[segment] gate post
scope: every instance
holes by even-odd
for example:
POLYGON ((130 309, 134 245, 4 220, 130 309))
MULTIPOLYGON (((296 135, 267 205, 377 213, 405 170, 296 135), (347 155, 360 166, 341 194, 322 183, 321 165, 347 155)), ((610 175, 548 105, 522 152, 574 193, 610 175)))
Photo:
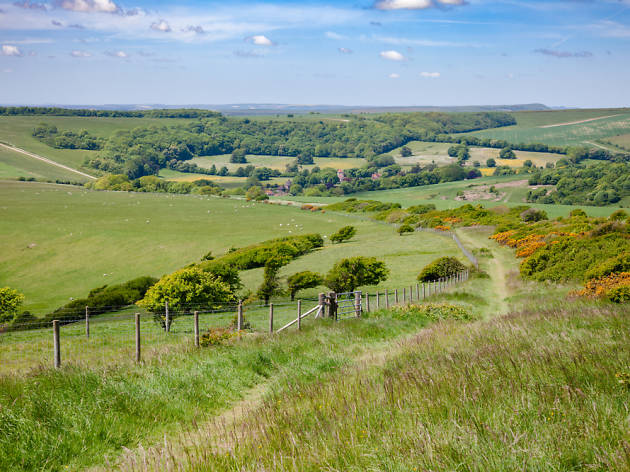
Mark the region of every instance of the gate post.
POLYGON ((357 290, 354 294, 355 304, 355 314, 357 318, 361 316, 362 307, 361 303, 362 299, 362 292, 357 290))
POLYGON ((337 294, 334 292, 330 292, 329 295, 328 301, 329 307, 328 316, 333 319, 337 321, 337 294))

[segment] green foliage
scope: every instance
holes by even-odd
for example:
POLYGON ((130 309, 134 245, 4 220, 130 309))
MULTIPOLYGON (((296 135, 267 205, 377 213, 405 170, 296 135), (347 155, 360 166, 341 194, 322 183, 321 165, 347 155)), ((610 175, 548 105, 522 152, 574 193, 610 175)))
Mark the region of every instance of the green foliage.
POLYGON ((502 159, 516 159, 516 156, 511 147, 506 147, 500 150, 499 157, 502 159))
POLYGON ((413 154, 411 150, 408 146, 402 146, 400 149, 400 155, 405 158, 407 157, 411 157, 413 154))
POLYGON ((418 205, 412 206, 406 209, 407 212, 412 214, 419 215, 425 214, 429 212, 429 211, 433 211, 436 210, 436 206, 433 204, 420 204, 422 205, 418 205))
POLYGON ((296 160, 298 165, 314 165, 314 161, 313 156, 309 153, 302 153, 298 155, 296 160))
POLYGON ((229 285, 231 291, 235 293, 243 287, 240 279, 239 272, 236 268, 218 259, 209 264, 205 264, 201 269, 229 285))
POLYGON ((201 306, 207 309, 215 309, 234 301, 235 297, 228 284, 217 277, 196 267, 189 267, 165 276, 149 289, 142 300, 138 301, 138 305, 155 314, 155 320, 168 330, 165 321, 165 303, 168 302, 170 318, 174 319, 178 311, 186 310, 193 306, 201 306))
POLYGON ((488 168, 492 168, 496 167, 496 160, 492 158, 490 158, 486 160, 486 165, 488 168))
POLYGON ((389 210, 395 208, 401 208, 401 205, 397 203, 385 203, 374 200, 358 200, 354 198, 350 198, 344 201, 325 206, 325 210, 330 211, 340 211, 352 213, 357 212, 379 212, 389 210))
POLYGON ((592 267, 586 271, 584 278, 585 280, 598 279, 614 273, 630 272, 630 252, 626 252, 613 257, 612 257, 592 267))
POLYGON ((336 263, 326 276, 324 282, 331 290, 337 293, 350 292, 361 286, 376 285, 386 280, 389 275, 389 271, 384 262, 380 261, 373 257, 359 257, 350 258, 344 259, 336 263))
POLYGON ((270 258, 280 256, 293 259, 305 254, 317 248, 323 247, 323 238, 318 234, 308 234, 306 235, 285 237, 271 240, 239 249, 232 250, 225 255, 217 258, 212 261, 199 263, 199 266, 204 269, 208 268, 217 263, 225 264, 239 270, 246 270, 263 267, 270 258))
POLYGON ((10 321, 17 315, 20 306, 21 306, 25 299, 24 295, 16 290, 9 287, 2 287, 0 290, 0 323, 10 321))
POLYGON ((530 202, 549 204, 582 205, 604 206, 617 203, 624 197, 630 196, 630 163, 604 163, 593 165, 576 165, 540 171, 529 177, 529 185, 555 185, 555 191, 548 193, 546 188, 529 192, 527 199, 530 202))
POLYGON ((610 215, 609 219, 615 221, 619 221, 628 219, 628 214, 623 210, 617 210, 610 215))
POLYGON ((247 163, 246 154, 247 154, 245 149, 239 148, 240 149, 236 149, 231 153, 230 162, 231 163, 247 163))
POLYGON ((262 187, 256 185, 251 187, 247 191, 245 195, 246 196, 246 200, 251 201, 251 200, 260 201, 268 200, 269 198, 262 188, 262 187))
POLYGON ((408 305, 396 306, 390 309, 389 313, 392 318, 404 320, 407 319, 414 319, 425 318, 434 321, 450 320, 459 321, 472 321, 477 318, 461 306, 444 303, 437 304, 435 303, 427 303, 429 304, 415 305, 414 304, 408 305))
POLYGON ((421 282, 429 282, 436 281, 442 278, 453 276, 466 269, 466 266, 460 262, 456 257, 441 257, 424 267, 418 276, 417 280, 421 282))
POLYGON ((402 235, 407 233, 411 233, 415 232, 415 231, 414 227, 409 224, 404 224, 400 226, 399 226, 397 230, 398 234, 402 236, 402 235))
POLYGON ((290 261, 288 259, 279 255, 275 255, 270 257, 265 264, 264 269, 263 281, 256 293, 258 298, 264 301, 265 305, 267 305, 273 296, 278 295, 282 292, 280 281, 278 275, 280 268, 290 261))
POLYGON ((323 278, 321 274, 310 271, 302 271, 289 276, 287 279, 288 291, 293 301, 298 291, 310 288, 315 288, 323 283, 323 278))
POLYGON ((351 239, 356 233, 356 228, 353 226, 347 226, 340 228, 337 232, 330 236, 330 240, 334 243, 340 243, 351 239))
POLYGON ((100 150, 104 143, 104 139, 90 135, 87 130, 82 130, 78 132, 68 131, 60 132, 56 126, 42 123, 32 131, 32 136, 52 147, 59 149, 72 149, 95 150, 100 150))
POLYGON ((614 288, 608 291, 606 295, 606 299, 614 303, 630 303, 630 286, 623 286, 621 287, 614 288))
POLYGON ((520 214, 522 221, 527 222, 535 222, 548 219, 547 215, 545 211, 533 208, 529 208, 520 214))
POLYGON ((199 179, 193 182, 178 182, 161 179, 156 176, 152 175, 143 176, 137 179, 130 179, 126 174, 108 174, 94 181, 86 183, 84 187, 95 190, 128 191, 141 192, 162 193, 188 194, 192 193, 206 195, 222 195, 223 189, 215 183, 207 179, 199 179))
MULTIPOLYGON (((617 257, 620 253, 628 251, 628 238, 622 234, 616 233, 612 233, 592 238, 563 237, 540 249, 531 256, 523 261, 520 267, 521 275, 526 278, 542 281, 546 280, 557 281, 571 280, 584 281, 591 268, 599 266, 602 262, 617 257)), ((594 273, 599 269, 593 269, 594 273)))
POLYGON ((209 347, 213 346, 224 345, 239 334, 228 328, 214 327, 210 328, 201 334, 199 341, 200 346, 205 347, 209 347))

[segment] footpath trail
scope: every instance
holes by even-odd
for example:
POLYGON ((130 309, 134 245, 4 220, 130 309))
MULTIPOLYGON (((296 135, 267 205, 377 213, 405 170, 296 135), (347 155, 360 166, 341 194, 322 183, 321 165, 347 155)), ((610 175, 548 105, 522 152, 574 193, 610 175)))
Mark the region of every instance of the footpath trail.
POLYGON ((96 177, 59 163, 42 156, 8 144, 0 143, 0 147, 22 154, 31 158, 37 159, 46 163, 66 170, 77 174, 95 181, 96 177))

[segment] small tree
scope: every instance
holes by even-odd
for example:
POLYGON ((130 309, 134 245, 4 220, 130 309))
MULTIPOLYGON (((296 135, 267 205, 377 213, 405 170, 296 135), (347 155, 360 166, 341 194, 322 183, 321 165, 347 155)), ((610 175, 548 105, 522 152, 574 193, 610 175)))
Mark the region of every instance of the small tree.
MULTIPOLYGON (((147 291, 143 299, 136 303, 154 314, 155 321, 161 325, 163 329, 167 330, 165 315, 165 303, 168 302, 169 310, 177 311, 182 310, 191 305, 200 305, 212 309, 233 301, 235 296, 228 284, 214 275, 204 271, 198 267, 189 267, 163 277, 147 291)), ((172 320, 174 316, 168 316, 172 320)))
POLYGON ((502 159, 516 159, 516 155, 510 147, 506 147, 502 149, 501 150, 499 156, 502 159))
POLYGON ((25 300, 25 296, 16 290, 9 287, 0 288, 0 322, 12 321, 18 313, 19 308, 25 300))
POLYGON ((488 168, 492 168, 496 167, 496 163, 495 159, 491 158, 490 158, 486 160, 486 165, 488 168))
POLYGON ((296 160, 298 165, 314 165, 314 160, 312 155, 308 153, 302 153, 297 156, 297 160, 296 160))
POLYGON ((344 241, 350 240, 356 233, 356 228, 352 226, 345 226, 332 235, 331 234, 330 240, 334 243, 340 243, 344 241))
POLYGON ((402 236, 403 235, 407 233, 411 233, 415 232, 414 228, 411 225, 407 224, 402 224, 397 230, 398 234, 402 236))
POLYGON ((271 298, 275 295, 282 293, 280 281, 278 275, 280 268, 288 262, 287 258, 281 255, 277 254, 268 259, 264 267, 264 274, 263 281, 256 294, 258 298, 264 300, 264 304, 268 305, 271 298))
POLYGON ((232 153, 230 158, 230 162, 233 163, 240 164, 247 163, 246 155, 246 151, 244 149, 240 148, 239 149, 235 149, 232 153))
POLYGON ((268 200, 269 197, 267 195, 261 187, 257 185, 252 185, 247 191, 245 196, 247 201, 255 200, 256 201, 261 201, 268 200))
POLYGON ((408 146, 404 146, 400 149, 400 153, 401 157, 411 157, 413 154, 411 150, 408 146))
POLYGON ((456 257, 443 257, 438 259, 437 259, 423 268, 417 279, 421 282, 426 282, 440 280, 438 279, 451 276, 466 269, 465 265, 460 262, 456 257))
POLYGON ((543 220, 548 219, 547 213, 543 210, 539 210, 535 208, 529 208, 521 213, 520 216, 523 222, 535 222, 543 220))
POLYGON ((287 282, 289 293, 291 297, 293 301, 298 291, 319 286, 323 283, 323 276, 318 273, 307 271, 303 271, 294 274, 288 277, 287 282))
POLYGON ((338 293, 354 291, 358 286, 375 285, 387 279, 389 272, 384 262, 379 261, 373 257, 360 257, 344 259, 335 264, 325 277, 324 283, 333 291, 338 293))

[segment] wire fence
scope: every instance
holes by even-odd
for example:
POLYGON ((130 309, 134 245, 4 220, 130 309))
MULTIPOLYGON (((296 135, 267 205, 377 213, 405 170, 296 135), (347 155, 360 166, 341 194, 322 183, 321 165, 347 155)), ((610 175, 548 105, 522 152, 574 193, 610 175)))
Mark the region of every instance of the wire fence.
POLYGON ((135 306, 108 307, 110 312, 94 316, 88 306, 85 312, 64 313, 65 319, 47 323, 45 327, 29 324, 13 326, 11 331, 0 332, 0 375, 23 373, 64 365, 72 365, 84 368, 109 368, 139 362, 160 362, 165 355, 186 354, 199 347, 199 338, 214 328, 221 328, 235 337, 253 333, 276 333, 282 328, 299 329, 304 316, 309 316, 308 322, 319 316, 339 320, 357 316, 366 311, 389 308, 395 305, 422 301, 468 280, 468 270, 454 276, 429 283, 415 283, 403 288, 381 290, 371 293, 352 292, 344 294, 322 294, 317 298, 305 298, 295 301, 280 300, 270 305, 254 304, 222 306, 218 308, 198 305, 190 305, 169 310, 169 325, 167 331, 164 313, 157 314, 141 311, 135 306))
POLYGON ((421 228, 417 228, 418 231, 430 232, 436 234, 447 237, 450 237, 456 244, 460 249, 466 258, 477 268, 479 267, 479 263, 477 258, 465 247, 459 238, 455 233, 448 231, 437 230, 432 228, 421 228))

